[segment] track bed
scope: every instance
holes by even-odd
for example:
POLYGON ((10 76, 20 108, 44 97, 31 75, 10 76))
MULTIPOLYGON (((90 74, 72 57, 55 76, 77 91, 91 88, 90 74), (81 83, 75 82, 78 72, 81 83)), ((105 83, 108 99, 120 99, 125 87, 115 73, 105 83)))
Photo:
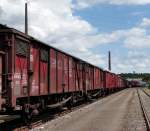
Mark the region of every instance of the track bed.
POLYGON ((148 129, 147 128, 141 107, 137 91, 137 89, 133 88, 131 89, 127 89, 117 93, 111 95, 94 103, 93 103, 82 108, 74 111, 63 116, 46 123, 34 129, 31 130, 34 131, 39 131, 37 130, 43 131, 47 130, 58 131, 92 131, 90 130, 97 131, 145 131, 148 129))

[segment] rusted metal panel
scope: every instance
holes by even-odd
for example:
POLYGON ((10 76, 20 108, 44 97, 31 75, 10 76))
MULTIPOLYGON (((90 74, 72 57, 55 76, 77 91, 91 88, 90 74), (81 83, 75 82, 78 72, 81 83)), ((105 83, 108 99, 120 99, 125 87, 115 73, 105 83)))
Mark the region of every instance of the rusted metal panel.
POLYGON ((120 87, 118 88, 122 88, 126 86, 125 85, 124 81, 120 76, 120 87))
POLYGON ((75 91, 79 91, 78 80, 77 76, 78 76, 77 61, 75 59, 74 61, 74 69, 73 70, 74 74, 75 86, 75 91))
POLYGON ((117 75, 115 75, 114 78, 114 87, 117 88, 117 75))
POLYGON ((94 89, 96 89, 97 85, 97 70, 98 69, 94 68, 94 89))
POLYGON ((116 88, 119 88, 119 78, 116 74, 116 88))
POLYGON ((57 67, 58 65, 57 69, 58 69, 57 73, 58 81, 57 80, 58 85, 57 89, 57 93, 62 93, 63 91, 62 84, 63 86, 63 54, 62 53, 58 53, 58 59, 57 60, 58 62, 57 67))
POLYGON ((76 75, 75 77, 76 69, 75 68, 76 64, 76 60, 74 59, 72 59, 72 83, 73 87, 72 85, 72 91, 78 91, 77 87, 76 86, 76 75))
POLYGON ((106 72, 106 88, 110 88, 111 82, 111 74, 108 72, 106 72))
POLYGON ((80 63, 78 66, 78 75, 79 79, 78 77, 79 81, 79 84, 78 82, 80 90, 81 92, 83 88, 82 85, 82 71, 81 73, 82 69, 82 65, 80 63))
POLYGON ((109 85, 110 90, 113 86, 113 74, 110 73, 109 76, 110 74, 109 85))
MULTIPOLYGON (((25 41, 20 40, 22 39, 15 39, 15 46, 14 57, 13 57, 15 60, 15 66, 14 70, 15 68, 13 79, 13 94, 12 99, 19 97, 22 97, 27 96, 27 92, 28 80, 28 76, 27 72, 28 68, 28 51, 27 53, 28 43, 25 41)), ((11 68, 12 70, 12 67, 11 68)), ((15 100, 14 101, 15 103, 15 100)))
POLYGON ((33 45, 32 44, 30 51, 30 66, 33 72, 32 79, 31 87, 30 91, 30 95, 32 96, 36 96, 39 95, 39 52, 38 48, 33 45))
POLYGON ((110 86, 108 86, 112 89, 114 85, 114 83, 112 82, 114 82, 113 78, 113 74, 110 73, 110 83, 109 81, 110 86))
POLYGON ((68 92, 68 88, 69 86, 68 81, 69 83, 68 78, 68 74, 69 70, 68 72, 69 65, 68 67, 69 60, 68 62, 68 56, 66 55, 64 55, 64 91, 67 92, 68 92))
POLYGON ((86 88, 87 90, 91 90, 90 83, 90 76, 91 78, 90 73, 90 67, 88 66, 86 66, 85 75, 86 73, 86 88))
POLYGON ((73 67, 74 67, 73 63, 74 65, 72 57, 69 57, 69 92, 74 91, 75 91, 75 87, 74 78, 74 74, 73 67))
POLYGON ((16 39, 14 33, 12 36, 12 50, 11 48, 12 52, 11 54, 12 66, 11 64, 12 68, 11 66, 12 71, 10 72, 12 72, 12 76, 10 77, 12 77, 11 86, 11 95, 9 96, 11 96, 10 100, 11 102, 11 106, 14 107, 15 107, 16 103, 16 97, 14 95, 14 77, 15 69, 15 65, 16 61, 15 63, 16 55, 16 53, 15 42, 16 44, 15 39, 16 39))
POLYGON ((40 95, 48 95, 48 61, 49 57, 48 59, 49 54, 48 56, 48 50, 47 50, 44 48, 40 48, 40 68, 39 66, 40 72, 40 76, 39 74, 40 82, 40 91, 39 89, 40 95))
POLYGON ((89 71, 89 75, 90 79, 89 77, 90 85, 90 90, 93 90, 94 89, 93 84, 93 78, 94 80, 93 75, 93 70, 92 66, 90 66, 89 71))
POLYGON ((51 94, 56 93, 56 51, 52 49, 50 49, 50 92, 51 94))
POLYGON ((40 61, 40 95, 47 95, 48 93, 48 63, 43 61, 40 61))
POLYGON ((101 78, 100 74, 100 70, 98 68, 98 72, 97 70, 98 74, 97 80, 98 78, 97 89, 101 88, 100 87, 100 76, 101 78))
POLYGON ((93 67, 91 67, 90 70, 90 86, 92 91, 94 89, 93 82, 94 78, 93 73, 93 67))
POLYGON ((105 81, 104 75, 104 71, 100 70, 100 88, 104 88, 104 79, 105 81))
POLYGON ((108 74, 109 76, 108 72, 105 72, 105 87, 108 88, 109 86, 108 84, 109 78, 108 74))
POLYGON ((95 68, 94 77, 94 81, 95 81, 94 85, 94 89, 99 89, 101 85, 100 84, 100 79, 101 75, 100 74, 100 70, 97 68, 95 68))
POLYGON ((119 77, 118 78, 118 88, 122 87, 121 86, 121 81, 119 77))
POLYGON ((75 79, 76 83, 75 81, 76 87, 76 91, 82 91, 82 74, 81 70, 82 72, 82 67, 79 61, 75 63, 75 79))
POLYGON ((80 64, 79 67, 79 74, 80 86, 80 90, 83 91, 83 82, 82 69, 82 64, 80 64))
POLYGON ((116 87, 116 79, 117 79, 115 74, 114 74, 110 72, 106 72, 106 88, 107 88, 111 89, 116 87))
POLYGON ((16 55, 16 59, 15 62, 16 60, 15 66, 17 67, 15 67, 14 82, 14 94, 16 97, 20 97, 28 95, 25 93, 26 88, 25 90, 25 87, 27 87, 27 79, 28 81, 27 74, 27 57, 18 55, 16 55))

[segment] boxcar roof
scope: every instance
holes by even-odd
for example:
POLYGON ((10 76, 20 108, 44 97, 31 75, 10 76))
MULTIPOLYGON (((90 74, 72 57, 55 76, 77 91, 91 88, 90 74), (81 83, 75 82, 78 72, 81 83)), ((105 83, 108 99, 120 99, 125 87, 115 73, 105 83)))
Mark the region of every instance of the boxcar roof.
POLYGON ((46 46, 54 49, 66 55, 68 55, 76 59, 81 61, 82 62, 90 65, 100 69, 104 71, 105 70, 101 68, 90 63, 79 58, 74 56, 59 49, 52 46, 41 41, 40 40, 33 37, 29 35, 27 35, 24 33, 20 31, 13 28, 11 28, 6 25, 0 24, 0 33, 4 33, 4 32, 8 33, 12 33, 17 34, 21 36, 30 40, 30 41, 34 41, 46 46))

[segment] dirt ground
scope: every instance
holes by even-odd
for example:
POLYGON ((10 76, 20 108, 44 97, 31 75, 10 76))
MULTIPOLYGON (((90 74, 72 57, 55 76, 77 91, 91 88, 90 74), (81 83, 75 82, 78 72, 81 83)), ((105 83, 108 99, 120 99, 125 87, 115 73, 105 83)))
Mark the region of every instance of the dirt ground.
POLYGON ((141 110, 138 97, 137 94, 136 89, 132 88, 133 89, 127 89, 104 98, 96 102, 86 106, 81 109, 75 111, 58 118, 51 121, 41 126, 31 130, 34 131, 146 131, 146 128, 143 116, 141 110))

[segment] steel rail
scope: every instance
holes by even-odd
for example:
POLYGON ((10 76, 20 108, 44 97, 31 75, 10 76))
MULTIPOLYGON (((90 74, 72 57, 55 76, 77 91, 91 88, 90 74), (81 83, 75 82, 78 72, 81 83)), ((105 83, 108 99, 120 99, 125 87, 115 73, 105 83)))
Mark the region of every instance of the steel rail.
POLYGON ((150 97, 150 94, 143 89, 142 91, 148 96, 150 97))
POLYGON ((141 107, 143 115, 147 129, 147 131, 150 131, 150 120, 148 116, 148 114, 145 108, 143 103, 138 89, 137 88, 137 92, 139 100, 141 107))

